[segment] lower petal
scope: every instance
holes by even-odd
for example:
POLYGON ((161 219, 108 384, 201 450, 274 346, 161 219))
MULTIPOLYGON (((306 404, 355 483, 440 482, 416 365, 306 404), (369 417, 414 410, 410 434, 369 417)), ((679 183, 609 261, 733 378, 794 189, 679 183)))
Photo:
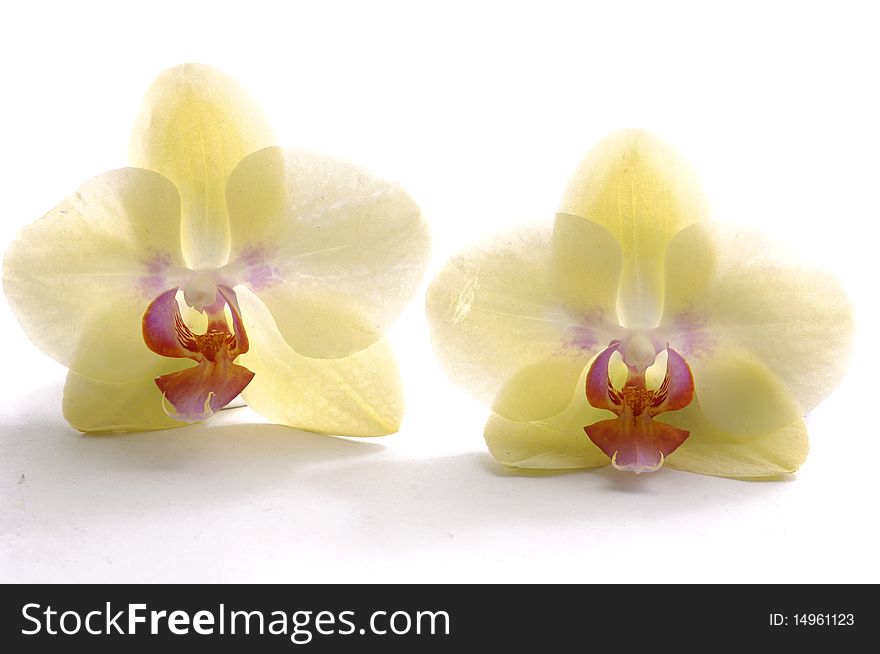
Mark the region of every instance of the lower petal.
POLYGON ((801 417, 802 413, 789 388, 759 360, 745 352, 732 350, 716 353, 712 356, 696 360, 692 365, 696 393, 703 415, 721 431, 745 435, 770 433, 792 423, 801 417))
MULTIPOLYGON (((157 389, 152 376, 122 382, 94 380, 70 370, 64 388, 62 409, 64 417, 75 429, 86 433, 141 431, 175 428, 185 426, 184 422, 169 417, 163 410, 160 393, 157 389)), ((186 360, 173 360, 167 359, 162 362, 164 370, 156 370, 156 375, 191 363, 186 360)))
POLYGON ((577 358, 567 358, 559 357, 531 363, 514 373, 497 395, 492 404, 492 411, 514 421, 526 422, 556 415, 565 410, 567 400, 585 369, 585 360, 577 358))
POLYGON ((688 437, 689 432, 663 423, 657 422, 644 415, 635 419, 622 417, 603 421, 589 425, 583 428, 591 440, 609 457, 616 468, 637 473, 656 471, 663 465, 665 458, 677 449, 688 437))
POLYGON ((174 418, 185 421, 194 421, 206 419, 221 409, 241 393, 254 377, 254 373, 243 367, 225 360, 215 363, 205 361, 193 367, 156 378, 154 382, 172 408, 168 413, 174 418))
POLYGON ((519 422, 491 413, 484 430, 484 438, 493 457, 501 463, 512 467, 530 469, 579 469, 600 467, 609 464, 609 458, 584 434, 583 425, 601 420, 609 416, 609 412, 591 407, 583 398, 582 384, 576 384, 575 393, 565 410, 557 415, 541 420, 519 422))
POLYGON ((690 437, 666 460, 666 465, 672 468, 703 474, 726 477, 747 478, 770 478, 794 473, 806 458, 809 449, 806 425, 800 416, 789 424, 766 433, 739 434, 721 429, 707 419, 698 404, 694 402, 687 408, 674 413, 665 414, 657 419, 690 431, 690 437))
POLYGON ((384 339, 357 353, 341 359, 313 359, 297 354, 280 335, 269 309, 255 296, 244 288, 236 290, 250 340, 250 351, 238 359, 256 373, 253 381, 243 393, 249 406, 270 421, 304 430, 337 435, 356 436, 380 436, 398 431, 403 410, 403 394, 398 371, 391 348, 384 339))

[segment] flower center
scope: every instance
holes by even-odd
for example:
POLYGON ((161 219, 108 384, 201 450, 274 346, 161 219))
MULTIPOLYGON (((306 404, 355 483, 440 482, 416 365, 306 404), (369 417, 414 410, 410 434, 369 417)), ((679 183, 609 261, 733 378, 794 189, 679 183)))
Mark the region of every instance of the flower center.
POLYGON ((694 393, 693 378, 688 364, 677 352, 667 345, 667 366, 664 380, 657 390, 646 387, 645 372, 656 359, 656 349, 646 334, 635 334, 624 344, 620 341, 612 341, 607 348, 596 357, 587 374, 586 395, 588 401, 593 407, 610 410, 616 414, 616 418, 601 421, 584 427, 587 436, 609 457, 616 468, 638 473, 658 470, 666 457, 684 442, 690 433, 652 419, 661 413, 684 408, 692 401, 694 393), (627 378, 622 388, 616 390, 609 376, 609 365, 614 352, 620 352, 627 367, 627 378))
POLYGON ((644 372, 649 366, 653 365, 656 359, 657 353, 653 343, 646 333, 642 332, 638 332, 628 338, 622 352, 623 358, 628 367, 639 372, 644 372))
POLYGON ((248 351, 249 345, 235 293, 231 288, 220 285, 208 286, 205 276, 196 275, 184 291, 184 298, 189 303, 192 299, 194 308, 213 297, 213 302, 198 309, 208 316, 208 327, 206 333, 197 335, 183 322, 177 298, 178 287, 168 290, 151 302, 144 315, 142 330, 145 343, 153 352, 170 358, 189 358, 197 362, 196 366, 158 377, 154 381, 163 394, 163 405, 170 416, 186 421, 203 420, 224 407, 248 385, 254 376, 253 372, 233 362, 236 357, 248 351), (232 317, 233 329, 229 328, 225 313, 228 308, 232 317), (186 297, 188 288, 191 298, 186 297))
POLYGON ((216 269, 196 270, 183 287, 184 299, 187 305, 201 312, 207 307, 214 305, 217 301, 217 289, 218 285, 216 277, 216 269))
POLYGON ((202 335, 196 335, 195 339, 198 350, 208 361, 216 363, 218 351, 224 354, 235 345, 235 339, 234 335, 227 332, 219 331, 210 331, 202 335))
POLYGON ((634 417, 641 415, 648 406, 652 404, 655 396, 655 391, 650 390, 633 385, 626 385, 622 390, 622 405, 629 409, 634 417))

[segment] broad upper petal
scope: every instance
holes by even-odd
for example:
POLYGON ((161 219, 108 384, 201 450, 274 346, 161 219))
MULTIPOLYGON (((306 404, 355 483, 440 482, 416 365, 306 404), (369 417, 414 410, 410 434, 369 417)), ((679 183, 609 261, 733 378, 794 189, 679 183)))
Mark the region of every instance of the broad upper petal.
POLYGON ((157 356, 146 347, 141 334, 141 319, 148 304, 161 293, 178 285, 183 263, 180 250, 180 208, 178 191, 170 181, 155 172, 127 167, 94 178, 41 219, 23 229, 7 251, 4 261, 4 289, 12 308, 31 340, 44 352, 84 376, 109 381, 121 381, 148 377, 157 356))
POLYGON ((259 109, 240 87, 230 78, 216 69, 201 64, 186 64, 164 71, 148 90, 134 128, 130 146, 130 161, 134 165, 159 172, 174 182, 180 191, 183 214, 180 236, 186 261, 193 268, 224 265, 229 252, 229 229, 225 195, 226 182, 233 169, 245 156, 273 142, 272 135, 259 109))
MULTIPOLYGON (((666 260, 666 303, 661 331, 692 367, 698 393, 708 417, 713 418, 716 407, 728 403, 734 412, 735 398, 749 399, 761 412, 774 413, 768 399, 778 395, 773 386, 781 382, 792 396, 800 416, 818 404, 841 381, 847 365, 853 334, 853 319, 850 305, 840 284, 827 273, 806 265, 753 231, 723 224, 701 223, 688 227, 671 241, 666 260)), ((776 409, 776 429, 793 422, 789 407, 776 409)))
MULTIPOLYGON (((560 274, 555 255, 553 234, 550 229, 533 229, 505 235, 498 242, 475 248, 452 259, 433 281, 428 291, 427 310, 435 349, 451 378, 491 406, 494 412, 509 419, 526 422, 557 415, 568 405, 574 389, 589 360, 614 337, 614 308, 597 303, 590 306, 572 301, 560 281, 560 274)), ((602 241, 585 241, 580 283, 587 285, 589 261, 605 261, 602 241)), ((596 278, 606 280, 606 271, 600 267, 596 278)))
POLYGON ((227 270, 237 283, 245 284, 269 307, 286 342, 301 355, 319 358, 340 358, 358 351, 378 340, 414 295, 422 279, 430 248, 430 238, 419 208, 400 186, 373 177, 353 165, 312 153, 271 147, 246 157, 231 176, 227 189, 234 252, 227 270))
POLYGON ((672 148, 652 135, 640 130, 624 130, 611 135, 589 153, 569 183, 560 211, 585 217, 607 228, 619 241, 624 254, 619 306, 622 322, 627 327, 653 327, 660 317, 663 299, 663 261, 667 245, 672 237, 684 227, 704 218, 707 213, 706 204, 692 171, 672 148))
POLYGON ((403 410, 403 393, 398 371, 390 346, 384 339, 349 357, 338 359, 314 359, 301 356, 289 347, 277 329, 269 311, 255 295, 242 287, 236 288, 243 318, 250 338, 250 350, 236 361, 256 374, 243 393, 249 406, 270 421, 304 430, 335 435, 360 436, 376 436, 398 431, 403 410))

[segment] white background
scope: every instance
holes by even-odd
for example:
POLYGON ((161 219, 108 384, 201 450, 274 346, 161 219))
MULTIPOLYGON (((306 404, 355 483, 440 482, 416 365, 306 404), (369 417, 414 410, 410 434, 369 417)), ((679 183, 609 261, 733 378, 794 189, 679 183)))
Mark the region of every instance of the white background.
POLYGON ((159 71, 187 60, 213 64, 238 78, 268 111, 283 145, 305 146, 353 161, 405 185, 422 206, 436 239, 431 275, 448 255, 481 236, 516 224, 550 219, 578 161, 607 131, 644 126, 676 145, 700 173, 716 219, 756 224, 841 277, 855 303, 860 336, 847 380, 808 419, 813 453, 793 480, 758 484, 667 471, 638 477, 610 471, 518 475, 491 461, 481 437, 487 410, 449 383, 431 355, 420 295, 394 329, 409 404, 401 434, 359 441, 329 438, 264 424, 246 408, 225 412, 211 423, 168 432, 87 438, 70 429, 59 412, 65 370, 32 347, 0 299, 0 581, 633 581, 878 582, 878 350, 876 295, 880 114, 877 69, 880 53, 871 3, 702 3, 350 3, 176 2, 16 4, 5 7, 0 36, 3 96, 0 106, 0 247, 90 177, 125 164, 129 131, 143 93, 159 71))

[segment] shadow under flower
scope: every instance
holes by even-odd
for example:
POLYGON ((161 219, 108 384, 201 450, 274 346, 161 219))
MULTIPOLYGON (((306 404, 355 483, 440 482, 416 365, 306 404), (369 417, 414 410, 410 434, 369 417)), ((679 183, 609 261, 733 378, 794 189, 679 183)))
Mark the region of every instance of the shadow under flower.
POLYGON ((160 511, 163 507, 222 502, 223 496, 232 500, 294 482, 306 468, 327 466, 346 459, 366 457, 384 451, 383 445, 361 439, 334 438, 272 424, 239 421, 257 419, 247 408, 225 411, 210 421, 162 431, 85 435, 73 430, 62 418, 57 403, 59 389, 54 384, 26 396, 16 407, 14 419, 0 422, 0 453, 2 457, 3 485, 12 510, 0 524, 0 533, 16 525, 16 511, 40 514, 46 523, 56 520, 68 521, 82 515, 86 506, 93 520, 133 511, 160 511))
POLYGON ((726 529, 723 516, 756 502, 782 506, 783 487, 777 484, 755 485, 670 471, 637 477, 611 470, 522 473, 499 465, 483 450, 436 457, 407 456, 394 448, 395 437, 371 441, 327 437, 269 424, 237 424, 252 417, 247 409, 228 410, 210 422, 174 430, 111 436, 83 436, 72 430, 52 405, 58 399, 55 388, 25 398, 12 419, 0 422, 0 490, 3 496, 0 530, 10 572, 1 575, 6 580, 39 581, 153 581, 162 580, 321 581, 321 569, 360 578, 366 561, 390 563, 400 558, 420 567, 437 556, 466 560, 497 550, 498 566, 514 561, 521 541, 537 551, 595 547, 594 530, 641 542, 666 524, 689 526, 689 516, 701 515, 701 530, 726 529))

